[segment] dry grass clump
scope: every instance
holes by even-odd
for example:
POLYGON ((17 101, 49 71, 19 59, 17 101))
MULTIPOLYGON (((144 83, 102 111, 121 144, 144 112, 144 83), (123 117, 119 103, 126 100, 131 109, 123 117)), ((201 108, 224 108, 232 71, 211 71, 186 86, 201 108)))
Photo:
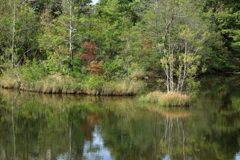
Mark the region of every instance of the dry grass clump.
POLYGON ((21 79, 20 78, 18 75, 18 73, 6 73, 8 74, 1 75, 0 80, 0 86, 4 88, 19 88, 21 79))
POLYGON ((161 98, 160 96, 158 103, 162 104, 160 105, 173 106, 184 106, 188 105, 189 101, 189 96, 185 94, 183 94, 176 92, 168 92, 164 94, 163 94, 161 98))
POLYGON ((140 97, 140 101, 145 102, 154 102, 160 104, 162 106, 188 106, 190 102, 190 97, 188 95, 179 93, 177 92, 171 92, 163 93, 159 91, 155 91, 150 93, 145 96, 140 97))
POLYGON ((8 79, 1 79, 0 81, 0 85, 4 88, 17 88, 18 87, 18 83, 15 81, 17 80, 11 79, 12 80, 8 79))

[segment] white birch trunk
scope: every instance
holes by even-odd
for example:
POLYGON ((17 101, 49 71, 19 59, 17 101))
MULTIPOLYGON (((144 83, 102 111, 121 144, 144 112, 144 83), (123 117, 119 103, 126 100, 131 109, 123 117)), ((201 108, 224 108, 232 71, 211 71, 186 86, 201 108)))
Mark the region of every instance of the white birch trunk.
POLYGON ((174 58, 173 51, 171 51, 171 62, 170 60, 171 66, 170 71, 171 73, 170 72, 171 84, 171 92, 175 91, 174 90, 174 58))
POLYGON ((180 91, 182 92, 184 84, 187 74, 187 68, 188 68, 187 64, 186 60, 187 62, 186 58, 187 60, 187 44, 188 46, 187 41, 185 37, 185 50, 183 63, 184 67, 182 81, 181 86, 181 90, 180 91))
POLYGON ((170 90, 169 85, 169 76, 167 68, 165 72, 166 73, 167 79, 166 84, 167 88, 167 92, 171 91, 170 90))
POLYGON ((72 42, 73 44, 73 38, 72 40, 73 36, 72 37, 73 32, 72 19, 72 0, 69 0, 69 20, 70 18, 69 23, 69 46, 70 58, 72 61, 73 57, 73 47, 72 42))
POLYGON ((12 61, 12 67, 16 66, 15 65, 15 58, 14 51, 15 41, 15 37, 16 23, 16 0, 13 0, 13 21, 12 26, 13 24, 12 29, 12 40, 11 47, 12 61))
MULTIPOLYGON (((177 91, 178 93, 180 88, 182 76, 182 65, 180 65, 179 67, 179 71, 178 75, 179 73, 178 78, 177 91)), ((181 62, 180 61, 180 63, 181 63, 181 62)))
POLYGON ((170 34, 169 32, 169 73, 170 71, 169 76, 170 74, 169 81, 170 81, 169 86, 171 92, 173 92, 174 88, 173 75, 174 68, 173 67, 174 61, 173 63, 174 59, 173 52, 171 47, 171 43, 170 34))

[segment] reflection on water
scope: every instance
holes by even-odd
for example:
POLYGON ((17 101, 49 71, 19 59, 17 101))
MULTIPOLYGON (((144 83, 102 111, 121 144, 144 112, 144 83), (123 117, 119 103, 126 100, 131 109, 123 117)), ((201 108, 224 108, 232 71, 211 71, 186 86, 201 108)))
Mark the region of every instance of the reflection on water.
POLYGON ((194 104, 188 108, 170 108, 157 106, 156 104, 143 104, 138 102, 136 97, 101 97, 73 95, 49 95, 0 89, 0 159, 3 160, 43 160, 97 160, 101 159, 108 160, 126 160, 166 160, 199 159, 222 160, 239 160, 240 140, 240 102, 239 77, 210 77, 202 80, 202 87, 194 104))
POLYGON ((167 155, 162 159, 165 160, 170 160, 170 156, 168 155, 167 155))
POLYGON ((237 153, 236 154, 234 160, 240 160, 240 152, 239 152, 237 153))
POLYGON ((236 154, 234 160, 240 160, 240 152, 239 152, 237 153, 236 154))
POLYGON ((92 134, 93 134, 93 140, 91 141, 87 141, 84 143, 83 156, 88 160, 97 159, 106 160, 110 160, 113 158, 111 158, 109 150, 104 146, 104 143, 102 138, 101 133, 102 128, 101 125, 95 125, 94 130, 92 134))

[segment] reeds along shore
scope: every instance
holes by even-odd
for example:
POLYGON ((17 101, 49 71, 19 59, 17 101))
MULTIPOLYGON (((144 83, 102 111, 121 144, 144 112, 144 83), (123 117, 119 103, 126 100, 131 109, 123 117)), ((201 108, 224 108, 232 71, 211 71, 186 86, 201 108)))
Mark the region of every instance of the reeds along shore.
POLYGON ((115 96, 136 95, 139 90, 143 87, 143 82, 139 81, 135 81, 133 80, 129 81, 125 80, 117 82, 107 82, 101 81, 101 83, 97 82, 88 83, 88 81, 82 82, 72 77, 68 76, 64 77, 58 76, 50 76, 46 78, 41 80, 35 81, 23 81, 20 79, 0 79, 0 85, 2 88, 11 89, 17 89, 27 91, 45 93, 49 93, 56 94, 60 93, 67 94, 87 94, 92 95, 115 96))

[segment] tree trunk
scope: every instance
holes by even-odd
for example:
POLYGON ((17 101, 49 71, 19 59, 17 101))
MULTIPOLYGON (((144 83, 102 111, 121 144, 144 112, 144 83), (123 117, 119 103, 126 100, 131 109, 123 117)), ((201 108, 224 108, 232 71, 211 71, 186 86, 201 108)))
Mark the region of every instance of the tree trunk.
POLYGON ((13 0, 13 21, 12 25, 13 23, 12 30, 12 40, 11 47, 12 61, 12 66, 14 69, 15 63, 15 59, 14 61, 15 57, 14 52, 15 41, 15 37, 16 23, 16 0, 13 0))
POLYGON ((72 33, 73 35, 72 17, 72 0, 69 0, 69 20, 70 18, 69 23, 69 46, 70 58, 72 61, 73 57, 73 47, 72 42, 73 44, 73 38, 72 40, 73 36, 72 33))

